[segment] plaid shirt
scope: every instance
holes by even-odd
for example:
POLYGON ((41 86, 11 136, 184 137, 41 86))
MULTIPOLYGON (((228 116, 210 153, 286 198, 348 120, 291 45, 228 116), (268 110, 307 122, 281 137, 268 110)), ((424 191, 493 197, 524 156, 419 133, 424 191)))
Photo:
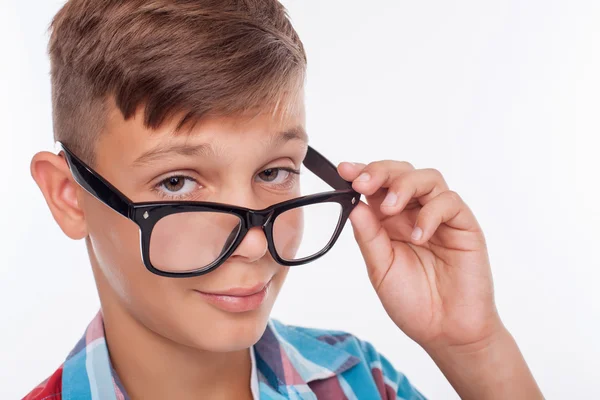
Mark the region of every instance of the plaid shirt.
MULTIPOLYGON (((388 360, 378 353, 371 344, 344 332, 314 329, 285 325, 271 318, 262 337, 254 346, 259 383, 260 399, 368 399, 425 399, 402 374, 395 370, 388 360)), ((125 400, 129 399, 110 361, 105 339, 102 316, 99 312, 64 363, 53 375, 27 395, 23 400, 125 400)))

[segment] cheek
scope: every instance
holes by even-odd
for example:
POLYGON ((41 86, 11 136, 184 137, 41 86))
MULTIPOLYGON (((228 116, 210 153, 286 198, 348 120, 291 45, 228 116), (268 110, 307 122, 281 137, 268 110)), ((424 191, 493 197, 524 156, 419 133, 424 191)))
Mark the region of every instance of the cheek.
MULTIPOLYGON (((146 269, 142 262, 140 248, 139 229, 136 224, 113 211, 97 201, 88 201, 85 206, 86 219, 89 236, 88 235, 89 250, 91 254, 94 266, 101 275, 102 280, 110 286, 110 292, 115 292, 122 302, 129 303, 137 296, 138 288, 148 284, 148 276, 151 275, 146 269)), ((99 290, 106 295, 109 291, 99 284, 99 290)))
POLYGON ((287 276, 290 267, 284 266, 280 266, 279 272, 273 277, 271 291, 269 297, 270 305, 272 306, 280 292, 283 285, 287 276))
POLYGON ((277 217, 274 223, 273 230, 274 243, 278 254, 283 258, 289 260, 294 259, 302 239, 304 231, 304 214, 302 208, 297 208, 285 212, 277 217))
POLYGON ((165 337, 169 337, 177 341, 182 342, 177 326, 190 318, 186 315, 181 293, 184 292, 181 287, 186 281, 162 277, 152 273, 146 269, 141 258, 139 234, 139 227, 130 221, 100 205, 89 210, 88 226, 90 251, 99 292, 103 307, 108 306, 121 308, 145 326, 165 337))

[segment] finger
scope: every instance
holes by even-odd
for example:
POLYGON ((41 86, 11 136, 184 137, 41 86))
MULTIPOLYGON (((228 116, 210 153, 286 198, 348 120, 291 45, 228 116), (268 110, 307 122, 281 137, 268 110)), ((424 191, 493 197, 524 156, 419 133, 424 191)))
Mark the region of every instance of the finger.
POLYGON ((343 179, 347 181, 351 182, 359 176, 362 171, 367 165, 361 163, 343 162, 338 165, 338 172, 343 179))
POLYGON ((366 264, 369 277, 376 290, 393 262, 393 251, 389 237, 385 229, 383 229, 381 223, 371 208, 361 201, 351 213, 349 217, 351 221, 355 238, 358 244, 366 264))
POLYGON ((417 216, 421 209, 420 205, 418 208, 413 208, 411 209, 405 208, 402 213, 395 216, 388 216, 384 215, 379 218, 391 241, 411 242, 411 234, 412 234, 417 216))
MULTIPOLYGON (((417 216, 411 239, 414 244, 421 244, 426 242, 434 235, 442 223, 451 228, 464 231, 477 232, 481 232, 480 226, 471 210, 456 192, 448 190, 443 192, 424 205, 417 216)), ((442 240, 454 238, 457 242, 456 246, 450 243, 450 247, 457 248, 461 246, 458 242, 464 247, 464 239, 453 234, 446 237, 441 237, 442 240)))
POLYGON ((420 205, 425 205, 431 200, 443 192, 448 191, 448 185, 443 176, 438 170, 429 168, 409 171, 397 176, 390 184, 386 195, 381 204, 381 213, 388 215, 392 215, 401 212, 412 199, 416 199, 420 205))
POLYGON ((384 160, 382 161, 373 162, 367 165, 353 181, 353 188, 358 192, 367 196, 370 196, 376 193, 380 188, 389 186, 394 179, 403 173, 415 169, 410 163, 403 161, 384 160))

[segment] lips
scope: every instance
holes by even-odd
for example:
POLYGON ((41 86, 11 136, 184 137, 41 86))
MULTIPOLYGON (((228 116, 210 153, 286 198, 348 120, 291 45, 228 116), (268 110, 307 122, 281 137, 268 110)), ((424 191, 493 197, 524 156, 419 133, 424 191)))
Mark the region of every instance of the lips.
POLYGON ((271 280, 265 284, 263 283, 247 288, 232 288, 225 291, 217 292, 205 292, 194 290, 197 293, 207 302, 224 311, 236 313, 251 311, 260 307, 267 295, 271 284, 271 280))

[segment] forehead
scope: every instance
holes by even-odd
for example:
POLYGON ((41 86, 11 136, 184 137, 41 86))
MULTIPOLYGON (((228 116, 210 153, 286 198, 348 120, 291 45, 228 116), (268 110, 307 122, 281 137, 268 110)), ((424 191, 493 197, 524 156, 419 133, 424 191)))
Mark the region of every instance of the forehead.
POLYGON ((108 106, 108 116, 104 131, 98 143, 97 154, 99 158, 108 153, 113 157, 117 157, 131 161, 156 148, 167 145, 187 145, 210 144, 213 148, 232 149, 247 145, 251 142, 272 145, 273 141, 300 136, 306 143, 304 93, 302 92, 293 97, 285 99, 271 107, 230 115, 205 116, 201 120, 190 123, 178 129, 178 125, 185 113, 172 117, 156 129, 146 128, 144 121, 143 106, 139 107, 135 114, 126 121, 112 100, 108 106))

